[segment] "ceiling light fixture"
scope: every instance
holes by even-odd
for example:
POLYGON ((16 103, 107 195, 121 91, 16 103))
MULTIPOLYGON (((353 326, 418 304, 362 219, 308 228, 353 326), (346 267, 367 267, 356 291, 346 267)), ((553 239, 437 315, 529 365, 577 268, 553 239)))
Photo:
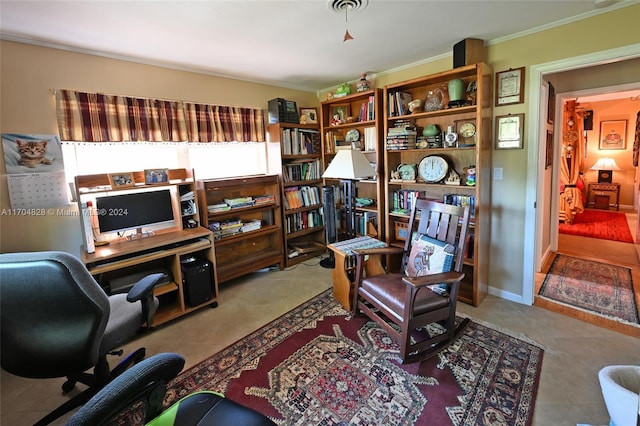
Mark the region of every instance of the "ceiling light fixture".
POLYGON ((346 30, 343 41, 353 40, 354 39, 349 32, 348 27, 348 12, 350 11, 354 12, 362 10, 366 8, 369 0, 328 0, 327 4, 327 8, 334 11, 338 13, 345 12, 345 22, 346 30))

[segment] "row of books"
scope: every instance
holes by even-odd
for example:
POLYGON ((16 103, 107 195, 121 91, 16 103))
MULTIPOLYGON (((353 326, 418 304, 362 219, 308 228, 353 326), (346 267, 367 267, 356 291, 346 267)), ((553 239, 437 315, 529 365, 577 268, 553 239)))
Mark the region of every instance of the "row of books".
POLYGON ((360 107, 358 121, 362 122, 365 121, 370 121, 375 120, 375 96, 369 96, 367 103, 363 102, 360 107))
POLYGON ((443 203, 447 204, 459 206, 463 206, 470 205, 470 216, 475 217, 476 205, 476 197, 472 195, 454 194, 445 194, 443 197, 443 203))
POLYGON ((314 210, 312 211, 308 211, 295 213, 287 216, 286 217, 285 225, 287 234, 299 231, 316 227, 323 225, 323 218, 322 214, 320 210, 314 210))
POLYGON ((321 148, 320 133, 318 130, 297 128, 289 129, 282 129, 282 149, 284 155, 300 155, 321 153, 321 148))
POLYGON ((315 180, 321 178, 321 164, 319 158, 318 160, 283 164, 283 178, 284 182, 290 182, 308 180, 315 180))
POLYGON ((409 102, 413 100, 412 94, 408 92, 397 91, 395 92, 391 92, 387 95, 389 96, 388 103, 389 112, 388 110, 389 117, 400 116, 405 115, 410 113, 408 106, 409 102))
POLYGON ((318 187, 310 186, 303 186, 301 187, 296 186, 285 188, 285 196, 284 203, 285 209, 294 209, 303 207, 307 207, 320 204, 321 200, 320 191, 318 187))
POLYGON ((397 190, 392 193, 392 213, 401 214, 409 214, 414 204, 416 199, 424 197, 424 193, 422 196, 420 191, 404 189, 402 190, 397 190))

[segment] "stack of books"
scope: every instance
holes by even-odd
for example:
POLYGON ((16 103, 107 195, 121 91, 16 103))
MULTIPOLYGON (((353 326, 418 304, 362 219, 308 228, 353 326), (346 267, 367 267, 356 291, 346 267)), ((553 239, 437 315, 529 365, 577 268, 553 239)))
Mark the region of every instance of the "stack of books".
POLYGON ((231 219, 226 221, 218 222, 214 222, 210 223, 209 228, 213 232, 215 240, 236 234, 240 232, 243 225, 242 221, 239 219, 231 219))
POLYGON ((262 221, 258 219, 251 220, 253 221, 243 223, 240 229, 241 232, 249 232, 255 230, 260 229, 262 225, 262 221))
POLYGON ((224 198, 225 203, 229 205, 232 209, 244 207, 253 206, 255 203, 252 197, 237 197, 239 198, 225 199, 224 198))
POLYGON ((209 213, 213 213, 217 212, 226 211, 230 210, 231 208, 228 204, 224 203, 219 203, 211 205, 210 206, 209 204, 207 208, 209 213))
POLYGON ((275 202, 275 196, 272 194, 267 194, 263 195, 255 196, 254 201, 255 205, 259 205, 270 204, 275 202))
POLYGON ((400 150, 415 149, 416 145, 416 138, 417 134, 415 124, 410 120, 396 120, 393 128, 389 128, 386 141, 386 150, 400 150))

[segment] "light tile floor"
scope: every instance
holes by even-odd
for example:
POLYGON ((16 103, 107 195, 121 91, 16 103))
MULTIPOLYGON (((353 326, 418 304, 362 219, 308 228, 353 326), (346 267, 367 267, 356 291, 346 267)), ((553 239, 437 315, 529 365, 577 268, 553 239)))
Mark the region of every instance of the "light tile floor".
MULTIPOLYGON (((459 303, 459 311, 473 318, 534 340, 545 348, 540 385, 534 415, 534 425, 575 425, 580 422, 598 425, 608 424, 608 417, 596 375, 603 366, 615 364, 640 364, 640 340, 546 310, 488 296, 478 308, 459 303)), ((221 285, 220 305, 215 309, 205 308, 144 335, 124 348, 129 351, 145 345, 148 354, 174 350, 186 357, 188 368, 319 293, 331 286, 331 271, 310 262, 284 271, 259 272, 221 285)), ((0 425, 29 425, 64 401, 60 388, 63 380, 31 380, 16 377, 2 371, 0 378, 1 394, 0 425)))

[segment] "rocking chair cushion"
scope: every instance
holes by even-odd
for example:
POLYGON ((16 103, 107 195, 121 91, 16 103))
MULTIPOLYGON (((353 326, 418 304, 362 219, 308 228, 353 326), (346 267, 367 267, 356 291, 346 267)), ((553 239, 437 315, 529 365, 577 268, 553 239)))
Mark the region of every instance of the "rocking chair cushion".
POLYGON ((405 274, 410 277, 422 276, 451 271, 456 250, 455 246, 429 237, 423 234, 415 234, 412 238, 413 240, 410 254, 407 263, 405 274))
MULTIPOLYGON (((397 274, 380 275, 363 279, 361 286, 361 291, 368 293, 372 298, 376 299, 383 305, 389 308, 402 319, 407 289, 406 286, 402 281, 402 274, 396 273, 397 274)), ((449 302, 449 298, 435 293, 426 287, 421 289, 417 292, 412 314, 417 315, 440 308, 448 306, 449 302)))

